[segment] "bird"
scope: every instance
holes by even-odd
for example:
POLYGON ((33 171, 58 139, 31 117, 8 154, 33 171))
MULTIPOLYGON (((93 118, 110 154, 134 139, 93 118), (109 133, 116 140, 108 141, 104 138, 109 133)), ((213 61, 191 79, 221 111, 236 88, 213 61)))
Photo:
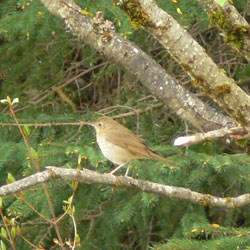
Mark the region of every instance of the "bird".
MULTIPOLYGON (((152 159, 156 161, 161 161, 168 162, 168 160, 162 157, 152 150, 147 146, 144 140, 127 128, 111 118, 107 116, 102 116, 96 120, 88 123, 87 124, 95 128, 96 134, 96 139, 100 149, 105 158, 106 158, 114 164, 119 166, 109 173, 113 174, 121 168, 133 160, 140 159, 152 159)), ((125 176, 129 175, 128 174, 129 168, 128 166, 125 176)))

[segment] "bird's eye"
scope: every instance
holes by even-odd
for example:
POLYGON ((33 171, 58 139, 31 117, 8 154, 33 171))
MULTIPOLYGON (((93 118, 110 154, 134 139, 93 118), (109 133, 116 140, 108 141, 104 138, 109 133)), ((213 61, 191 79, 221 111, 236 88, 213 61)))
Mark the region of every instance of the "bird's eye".
POLYGON ((98 124, 98 127, 102 127, 103 125, 102 121, 101 123, 100 121, 98 124))

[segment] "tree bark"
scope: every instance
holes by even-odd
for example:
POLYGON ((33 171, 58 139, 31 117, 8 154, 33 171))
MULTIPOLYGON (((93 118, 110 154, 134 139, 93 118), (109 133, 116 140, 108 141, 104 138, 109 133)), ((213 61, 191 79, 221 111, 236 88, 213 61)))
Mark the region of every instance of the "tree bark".
POLYGON ((230 137, 239 139, 248 138, 250 135, 250 128, 238 127, 234 127, 230 128, 224 128, 207 132, 208 133, 199 133, 191 135, 184 136, 176 138, 174 142, 174 146, 184 146, 196 144, 200 143, 204 141, 209 141, 214 140, 219 138, 223 138, 230 137))
POLYGON ((189 73, 191 77, 195 79, 193 82, 194 86, 199 87, 203 90, 206 95, 211 97, 215 101, 234 119, 243 126, 250 126, 250 97, 239 87, 238 87, 233 79, 228 77, 223 70, 219 68, 205 52, 203 48, 196 42, 186 30, 182 28, 174 18, 157 6, 154 0, 135 0, 121 1, 115 0, 116 5, 123 9, 131 19, 132 22, 142 26, 150 32, 168 51, 185 70, 189 73))
POLYGON ((204 8, 207 13, 209 18, 214 26, 220 30, 223 34, 224 40, 229 43, 232 47, 234 51, 236 51, 249 62, 250 60, 250 27, 246 20, 240 15, 235 7, 226 1, 223 7, 218 4, 215 0, 198 0, 204 8))
POLYGON ((113 58, 128 71, 136 76, 141 82, 145 86, 157 97, 163 101, 170 109, 183 119, 189 122, 198 129, 205 131, 231 125, 234 123, 232 119, 221 114, 212 108, 209 107, 191 93, 184 88, 165 72, 165 70, 134 44, 115 33, 111 22, 104 20, 99 12, 96 17, 91 18, 83 14, 80 7, 75 4, 72 0, 52 0, 40 0, 48 9, 48 10, 62 18, 68 30, 110 59, 113 58))
POLYGON ((35 185, 57 178, 59 178, 64 181, 76 181, 88 184, 105 184, 119 188, 128 188, 172 198, 176 198, 182 200, 206 206, 212 206, 231 209, 246 206, 250 204, 250 195, 249 193, 234 197, 230 197, 222 198, 213 196, 209 194, 202 194, 186 188, 170 186, 136 179, 130 177, 118 176, 107 174, 103 174, 86 169, 79 170, 55 167, 53 166, 49 166, 46 171, 40 172, 10 184, 0 187, 0 196, 5 196, 18 193, 19 192, 35 185))

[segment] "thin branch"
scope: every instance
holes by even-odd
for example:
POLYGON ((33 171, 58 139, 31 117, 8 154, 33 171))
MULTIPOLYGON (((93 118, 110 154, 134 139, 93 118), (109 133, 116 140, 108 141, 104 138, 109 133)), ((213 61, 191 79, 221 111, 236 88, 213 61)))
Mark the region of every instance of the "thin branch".
POLYGON ((41 213, 27 200, 25 196, 21 194, 20 199, 19 196, 16 197, 19 199, 23 202, 25 202, 25 205, 26 203, 31 210, 32 210, 39 216, 47 222, 51 224, 53 224, 53 222, 41 213))
MULTIPOLYGON (((32 127, 44 127, 61 126, 78 126, 87 125, 87 122, 81 121, 77 122, 59 122, 41 123, 20 123, 19 126, 23 127, 25 126, 32 127)), ((0 126, 18 126, 16 123, 8 123, 0 122, 0 126)))
POLYGON ((117 115, 116 115, 113 117, 114 119, 126 117, 130 116, 137 115, 145 113, 150 112, 154 109, 157 109, 163 106, 163 104, 161 103, 156 103, 158 104, 151 105, 147 107, 144 109, 136 109, 133 111, 129 111, 131 112, 124 113, 117 115))
MULTIPOLYGON (((80 126, 87 125, 88 123, 84 121, 81 121, 77 122, 60 122, 40 123, 20 123, 19 125, 22 127, 26 126, 27 127, 43 127, 62 126, 80 126)), ((144 109, 133 109, 133 111, 125 112, 127 113, 122 113, 118 115, 113 116, 114 119, 116 119, 131 116, 145 113, 150 112, 154 109, 157 109, 163 106, 163 104, 162 103, 158 103, 149 106, 144 109)), ((15 123, 10 123, 0 122, 0 126, 19 126, 15 123)), ((112 109, 118 108, 123 106, 112 106, 114 107, 109 107, 109 109, 114 108, 112 109)), ((102 113, 105 110, 101 110, 102 113)))
POLYGON ((13 250, 17 250, 16 249, 15 241, 14 241, 10 230, 10 226, 7 225, 5 217, 3 214, 2 208, 0 211, 2 221, 4 222, 4 226, 6 229, 8 235, 8 239, 7 239, 9 242, 13 250))
POLYGON ((69 169, 50 166, 45 171, 37 173, 13 183, 0 187, 0 196, 5 196, 17 193, 23 190, 31 187, 39 183, 43 183, 52 179, 59 178, 65 181, 76 181, 89 184, 104 184, 118 188, 129 188, 145 192, 152 193, 171 198, 175 198, 206 206, 214 206, 224 208, 234 208, 246 206, 250 204, 250 192, 236 197, 228 197, 224 198, 213 196, 209 194, 204 194, 196 192, 186 188, 172 186, 145 181, 122 176, 116 176, 108 174, 103 174, 86 169, 80 170, 69 169))
MULTIPOLYGON (((13 104, 12 102, 10 105, 9 103, 9 107, 11 114, 17 125, 21 135, 22 135, 24 142, 29 153, 30 157, 37 172, 40 172, 40 168, 38 160, 34 158, 32 152, 30 144, 24 132, 22 126, 21 128, 20 123, 16 116, 13 104)), ((51 214, 53 218, 53 222, 56 218, 55 213, 54 204, 53 204, 49 193, 47 188, 46 183, 41 183, 50 209, 51 214)), ((64 250, 65 249, 64 244, 62 239, 60 230, 58 224, 54 222, 53 224, 54 224, 55 229, 60 245, 62 250, 64 250)))
POLYGON ((23 234, 19 233, 18 232, 18 236, 22 238, 26 243, 34 249, 37 250, 41 250, 41 248, 36 246, 37 245, 35 245, 25 237, 24 236, 23 234))
POLYGON ((206 133, 199 133, 192 135, 184 136, 176 138, 174 142, 174 146, 184 146, 196 144, 203 142, 201 141, 210 140, 214 140, 219 138, 230 137, 239 139, 246 138, 250 136, 250 128, 240 127, 235 127, 231 128, 224 128, 212 131, 210 131, 206 133))

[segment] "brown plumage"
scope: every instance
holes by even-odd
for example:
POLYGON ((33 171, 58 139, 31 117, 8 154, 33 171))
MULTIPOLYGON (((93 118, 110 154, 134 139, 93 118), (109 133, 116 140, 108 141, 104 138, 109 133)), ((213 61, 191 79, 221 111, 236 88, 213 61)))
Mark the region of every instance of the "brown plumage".
POLYGON ((103 116, 95 121, 88 124, 95 128, 96 132, 97 142, 104 156, 108 159, 115 164, 120 166, 110 173, 113 173, 119 169, 119 168, 132 160, 139 159, 151 159, 159 161, 168 161, 168 160, 160 156, 150 149, 140 137, 136 135, 130 130, 112 119, 111 117, 103 116))

